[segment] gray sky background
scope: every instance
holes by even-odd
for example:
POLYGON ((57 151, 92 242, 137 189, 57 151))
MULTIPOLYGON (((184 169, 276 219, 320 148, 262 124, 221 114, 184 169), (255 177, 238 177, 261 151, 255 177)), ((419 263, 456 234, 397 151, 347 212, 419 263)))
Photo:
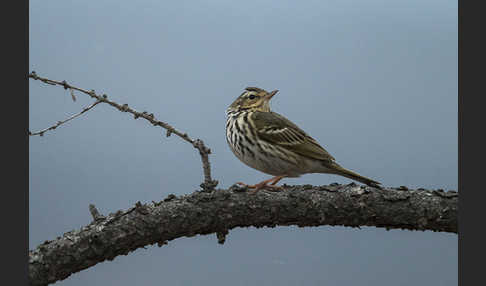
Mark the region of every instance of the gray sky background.
MULTIPOLYGON (((30 5, 30 68, 40 75, 104 93, 119 103, 127 103, 137 110, 150 112, 195 138, 202 138, 214 153, 210 157, 214 177, 220 181, 219 187, 227 188, 237 181, 253 183, 269 177, 244 165, 231 152, 225 141, 225 108, 248 86, 281 90, 272 101, 272 109, 292 120, 320 142, 343 166, 380 181, 385 185, 457 190, 457 66, 458 58, 457 1, 444 0, 348 1, 49 1, 31 0, 30 5)), ((163 247, 148 247, 73 275, 55 285, 440 285, 457 285, 457 234, 417 232, 371 228, 318 227, 314 228, 279 227, 271 229, 238 229, 231 231, 224 246, 219 245, 214 235, 178 239, 163 247)), ((94 110, 42 137, 30 137, 29 169, 30 199, 29 248, 90 223, 89 204, 94 203, 104 214, 131 207, 136 202, 159 201, 170 193, 179 195, 193 192, 203 180, 199 155, 192 147, 175 136, 166 139, 164 130, 100 104, 94 110)), ((76 113, 92 101, 80 93, 74 103, 66 91, 30 80, 30 130, 36 131, 76 113)), ((348 179, 331 175, 314 174, 282 181, 288 184, 309 184, 350 183, 348 179)))

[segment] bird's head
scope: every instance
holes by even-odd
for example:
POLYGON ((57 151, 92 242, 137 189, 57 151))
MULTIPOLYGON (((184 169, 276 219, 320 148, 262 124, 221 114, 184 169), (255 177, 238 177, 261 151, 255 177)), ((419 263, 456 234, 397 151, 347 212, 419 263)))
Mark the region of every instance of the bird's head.
POLYGON ((270 99, 279 91, 275 90, 271 92, 268 92, 262 89, 255 87, 247 87, 243 93, 228 107, 228 111, 237 111, 248 110, 255 111, 270 112, 270 108, 269 103, 270 99))

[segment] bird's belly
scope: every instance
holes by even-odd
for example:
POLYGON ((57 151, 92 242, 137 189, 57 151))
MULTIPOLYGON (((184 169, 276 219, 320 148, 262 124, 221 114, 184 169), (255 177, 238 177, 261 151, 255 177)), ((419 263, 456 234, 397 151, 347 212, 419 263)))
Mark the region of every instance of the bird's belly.
POLYGON ((229 146, 238 159, 247 165, 264 173, 276 176, 283 175, 291 177, 297 177, 302 174, 298 167, 298 160, 296 156, 288 153, 265 142, 263 142, 249 134, 246 136, 242 133, 235 132, 235 122, 231 122, 227 124, 226 133, 226 138, 229 146))
POLYGON ((292 177, 297 177, 301 174, 295 164, 286 160, 283 160, 277 157, 269 155, 264 155, 260 152, 258 150, 254 151, 254 155, 248 153, 248 149, 244 153, 238 148, 232 149, 234 153, 241 161, 247 165, 264 173, 276 176, 282 175, 286 175, 292 177))

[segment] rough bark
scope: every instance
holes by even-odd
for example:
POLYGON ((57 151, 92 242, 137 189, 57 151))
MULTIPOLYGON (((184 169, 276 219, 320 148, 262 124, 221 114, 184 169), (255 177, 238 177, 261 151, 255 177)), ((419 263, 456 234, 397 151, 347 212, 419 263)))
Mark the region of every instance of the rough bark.
POLYGON ((29 251, 29 277, 31 285, 46 285, 66 278, 72 274, 106 260, 112 260, 119 255, 126 255, 135 249, 157 243, 160 247, 175 238, 216 233, 219 242, 223 243, 229 230, 238 227, 269 227, 295 225, 302 227, 306 226, 337 225, 354 227, 365 226, 383 227, 389 229, 428 230, 457 233, 458 193, 453 191, 431 190, 420 189, 412 190, 402 187, 398 189, 378 189, 366 186, 359 186, 352 183, 348 185, 304 186, 284 186, 284 190, 279 192, 261 191, 253 195, 234 186, 227 190, 199 191, 179 197, 171 195, 162 201, 145 204, 138 203, 128 210, 115 212, 105 217, 97 212, 94 206, 90 205, 90 210, 95 219, 88 225, 67 233, 53 241, 46 241, 34 250, 29 251))

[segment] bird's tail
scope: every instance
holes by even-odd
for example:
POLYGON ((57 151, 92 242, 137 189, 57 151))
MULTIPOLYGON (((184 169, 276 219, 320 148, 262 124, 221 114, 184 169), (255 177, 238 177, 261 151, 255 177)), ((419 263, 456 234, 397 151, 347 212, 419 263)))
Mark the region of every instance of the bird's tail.
POLYGON ((334 174, 340 175, 349 178, 363 183, 369 186, 375 187, 379 187, 381 183, 366 177, 360 175, 354 172, 344 168, 336 164, 336 165, 333 166, 334 172, 334 174))

